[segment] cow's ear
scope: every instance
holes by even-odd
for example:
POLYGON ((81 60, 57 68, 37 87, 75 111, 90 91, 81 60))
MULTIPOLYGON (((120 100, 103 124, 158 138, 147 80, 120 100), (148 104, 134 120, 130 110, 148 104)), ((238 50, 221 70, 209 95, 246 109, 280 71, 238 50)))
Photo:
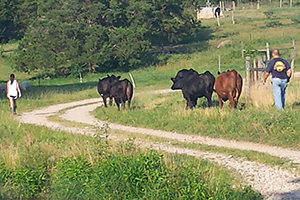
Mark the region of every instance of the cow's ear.
POLYGON ((120 77, 122 76, 117 76, 118 79, 122 78, 120 77))
POLYGON ((175 82, 175 78, 171 78, 171 81, 174 82, 175 82))
POLYGON ((220 71, 218 71, 218 74, 220 74, 220 71))

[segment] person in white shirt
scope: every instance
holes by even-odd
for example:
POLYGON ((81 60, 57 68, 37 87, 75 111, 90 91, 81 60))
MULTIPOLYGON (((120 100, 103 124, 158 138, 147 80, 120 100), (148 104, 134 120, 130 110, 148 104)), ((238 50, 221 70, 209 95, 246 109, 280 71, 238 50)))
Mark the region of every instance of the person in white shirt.
POLYGON ((21 92, 18 81, 16 80, 15 79, 15 75, 13 74, 10 75, 10 80, 7 82, 6 87, 7 96, 9 100, 10 110, 11 108, 12 114, 16 114, 16 101, 19 96, 20 99, 21 95, 21 92))

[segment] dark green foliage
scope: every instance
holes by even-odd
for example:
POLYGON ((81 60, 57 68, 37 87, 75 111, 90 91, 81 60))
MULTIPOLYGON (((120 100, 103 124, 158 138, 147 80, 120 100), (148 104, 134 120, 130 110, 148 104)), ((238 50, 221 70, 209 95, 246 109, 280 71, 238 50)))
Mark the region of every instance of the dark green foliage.
POLYGON ((48 184, 49 179, 48 175, 44 169, 34 169, 24 168, 12 170, 9 169, 2 164, 1 163, 0 170, 0 192, 3 196, 4 199, 19 199, 26 198, 24 199, 40 198, 44 195, 42 194, 47 191, 46 187, 49 183, 48 184))
POLYGON ((71 199, 204 199, 233 199, 261 199, 261 195, 253 191, 250 187, 240 188, 233 190, 230 185, 225 182, 230 178, 226 173, 222 173, 219 169, 214 169, 214 173, 207 171, 215 167, 207 162, 178 155, 172 155, 170 163, 165 162, 162 155, 154 151, 150 152, 127 156, 115 154, 108 159, 92 165, 84 158, 80 156, 76 157, 68 157, 58 160, 52 172, 41 169, 17 169, 13 171, 2 165, 0 167, 0 198, 7 199, 71 199), (214 181, 209 180, 208 174, 213 177, 219 177, 214 181), (189 164, 185 163, 188 158, 189 164))
POLYGON ((265 15, 268 19, 272 19, 276 17, 274 14, 274 12, 270 11, 265 11, 264 13, 265 15))
MULTIPOLYGON (((166 165, 163 156, 154 151, 146 153, 142 153, 136 156, 127 156, 115 155, 104 161, 99 165, 95 164, 92 166, 83 158, 66 158, 59 161, 56 167, 57 171, 53 174, 51 192, 52 199, 140 199, 220 199, 231 199, 233 196, 236 199, 260 199, 261 195, 255 192, 249 187, 243 189, 233 190, 229 184, 224 184, 216 181, 214 186, 207 184, 205 178, 205 169, 209 169, 209 164, 205 161, 194 161, 190 164, 184 164, 184 159, 179 156, 175 156, 174 160, 177 164, 166 165)), ((224 175, 220 174, 221 178, 224 175)))
POLYGON ((112 0, 108 1, 81 1, 71 0, 67 3, 60 1, 50 3, 45 2, 38 4, 22 4, 26 12, 37 7, 31 14, 36 16, 35 20, 23 21, 26 24, 30 23, 24 37, 20 43, 15 60, 16 61, 15 68, 20 71, 31 73, 37 71, 44 73, 55 73, 62 66, 79 65, 87 69, 94 69, 100 71, 109 71, 118 70, 125 71, 142 66, 156 63, 158 59, 153 59, 150 50, 151 46, 158 46, 162 47, 166 45, 180 43, 183 39, 192 38, 197 39, 197 35, 200 31, 200 23, 194 20, 191 13, 184 11, 184 3, 172 0, 150 1, 116 1, 112 0), (97 69, 93 66, 97 65, 97 69))
POLYGON ((270 28, 273 27, 279 27, 283 25, 280 21, 277 20, 273 20, 269 22, 266 22, 266 27, 270 28))

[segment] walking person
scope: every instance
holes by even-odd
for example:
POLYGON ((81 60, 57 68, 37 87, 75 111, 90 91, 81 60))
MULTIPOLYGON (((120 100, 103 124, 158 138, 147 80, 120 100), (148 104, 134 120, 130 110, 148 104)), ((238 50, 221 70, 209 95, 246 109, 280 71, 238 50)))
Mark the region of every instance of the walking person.
POLYGON ((271 72, 272 76, 272 87, 274 100, 276 108, 281 109, 285 108, 285 98, 286 88, 292 74, 292 71, 289 63, 284 59, 280 57, 279 49, 275 49, 272 51, 272 55, 273 59, 269 62, 264 74, 263 79, 263 84, 265 84, 268 77, 271 72))
POLYGON ((10 75, 10 80, 8 81, 6 86, 7 96, 9 100, 9 105, 11 110, 14 115, 16 114, 16 110, 17 106, 16 105, 16 101, 19 96, 20 99, 21 95, 21 92, 18 81, 16 80, 15 79, 15 75, 13 74, 10 75))

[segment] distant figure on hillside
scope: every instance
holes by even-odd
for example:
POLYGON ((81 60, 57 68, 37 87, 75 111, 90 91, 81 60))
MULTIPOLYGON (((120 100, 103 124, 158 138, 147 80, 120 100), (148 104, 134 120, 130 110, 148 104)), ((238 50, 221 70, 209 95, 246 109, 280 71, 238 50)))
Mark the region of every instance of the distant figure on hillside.
POLYGON ((263 80, 263 84, 265 84, 268 77, 271 72, 272 76, 272 85, 274 100, 276 108, 281 109, 285 108, 285 98, 286 88, 290 78, 292 74, 292 71, 290 66, 288 62, 284 59, 280 57, 279 49, 275 49, 272 51, 272 55, 273 59, 269 62, 264 74, 263 80))
POLYGON ((216 7, 215 9, 214 7, 214 14, 216 18, 219 17, 220 17, 221 10, 220 7, 216 7))
POLYGON ((16 101, 19 96, 20 99, 21 95, 21 91, 19 85, 19 83, 15 79, 15 75, 13 74, 10 75, 10 79, 7 83, 6 86, 7 96, 9 100, 9 105, 11 110, 14 115, 16 114, 16 110, 17 106, 16 105, 16 101))

